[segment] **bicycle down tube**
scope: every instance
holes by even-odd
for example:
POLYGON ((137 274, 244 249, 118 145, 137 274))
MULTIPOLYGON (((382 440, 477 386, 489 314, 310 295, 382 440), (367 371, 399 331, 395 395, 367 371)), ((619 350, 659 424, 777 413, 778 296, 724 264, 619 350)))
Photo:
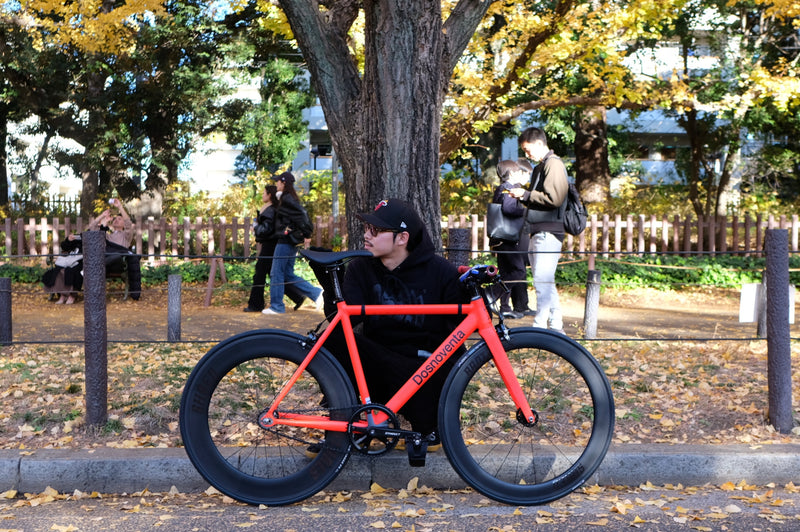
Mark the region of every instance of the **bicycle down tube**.
MULTIPOLYGON (((358 392, 363 405, 372 404, 350 318, 354 315, 370 316, 377 315, 466 315, 458 325, 428 358, 424 359, 419 368, 385 405, 389 410, 398 412, 416 392, 423 385, 450 359, 476 330, 490 349, 501 377, 520 413, 530 422, 535 421, 535 416, 515 375, 483 300, 479 297, 465 304, 374 305, 350 305, 343 301, 337 303, 337 313, 329 325, 313 345, 306 358, 287 382, 270 407, 260 418, 262 426, 282 425, 314 428, 344 432, 348 430, 348 422, 331 420, 318 416, 283 413, 279 410, 279 405, 337 325, 343 328, 354 371, 358 392)), ((375 422, 379 424, 388 419, 385 413, 375 413, 375 422)), ((354 425, 366 428, 366 423, 361 422, 354 425)))

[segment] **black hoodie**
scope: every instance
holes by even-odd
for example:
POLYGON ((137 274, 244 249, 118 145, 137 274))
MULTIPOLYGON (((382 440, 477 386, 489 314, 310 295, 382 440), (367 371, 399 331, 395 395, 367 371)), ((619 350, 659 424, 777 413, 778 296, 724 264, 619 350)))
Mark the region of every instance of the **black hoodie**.
MULTIPOLYGON (((348 304, 434 304, 467 302, 468 298, 459 279, 457 268, 443 258, 435 254, 433 244, 425 233, 420 243, 399 266, 390 272, 378 258, 361 258, 354 260, 348 265, 343 286, 344 297, 348 304)), ((394 316, 368 316, 363 318, 364 327, 362 332, 365 336, 395 352, 410 357, 417 357, 419 350, 432 351, 440 345, 463 317, 455 315, 398 315, 394 316)))

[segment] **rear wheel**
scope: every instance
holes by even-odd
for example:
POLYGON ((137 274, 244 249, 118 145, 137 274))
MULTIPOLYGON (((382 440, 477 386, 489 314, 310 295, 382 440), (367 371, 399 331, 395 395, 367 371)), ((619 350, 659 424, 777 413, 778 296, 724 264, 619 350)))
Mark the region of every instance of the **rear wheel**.
MULTIPOLYGON (((197 365, 188 379, 181 399, 180 428, 187 454, 201 475, 220 492, 248 504, 283 505, 300 501, 320 491, 338 474, 349 456, 350 442, 346 432, 323 432, 319 430, 278 425, 269 429, 259 426, 259 415, 271 406, 276 395, 305 358, 308 350, 301 336, 281 331, 252 331, 231 338, 212 348, 197 365), (318 455, 308 458, 308 446, 320 443, 318 455)), ((302 412, 347 421, 357 400, 348 379, 340 364, 325 352, 319 352, 281 403, 280 412, 302 412)))
POLYGON ((488 347, 482 342, 461 359, 450 375, 443 391, 439 420, 443 446, 454 469, 468 484, 489 497, 508 504, 529 505, 546 503, 568 494, 587 480, 600 465, 611 442, 614 424, 614 405, 610 384, 598 363, 581 345, 560 334, 528 328, 510 330, 510 340, 502 340, 516 376, 538 420, 531 425, 521 418, 494 363, 488 347))

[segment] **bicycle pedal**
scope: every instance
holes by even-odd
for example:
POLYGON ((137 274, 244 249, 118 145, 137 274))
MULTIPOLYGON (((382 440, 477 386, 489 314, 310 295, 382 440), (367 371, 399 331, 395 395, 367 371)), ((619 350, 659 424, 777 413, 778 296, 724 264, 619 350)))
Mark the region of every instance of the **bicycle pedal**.
POLYGON ((425 465, 428 445, 428 441, 420 439, 415 440, 407 439, 406 441, 406 445, 410 467, 424 467, 425 465))

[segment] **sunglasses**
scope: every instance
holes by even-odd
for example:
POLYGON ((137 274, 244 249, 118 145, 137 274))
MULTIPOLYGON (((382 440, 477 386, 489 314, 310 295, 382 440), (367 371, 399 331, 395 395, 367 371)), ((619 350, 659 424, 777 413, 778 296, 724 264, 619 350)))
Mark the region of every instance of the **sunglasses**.
POLYGON ((373 237, 377 237, 379 234, 388 232, 397 233, 397 231, 390 229, 378 227, 369 223, 365 223, 364 227, 366 232, 367 232, 373 237))

